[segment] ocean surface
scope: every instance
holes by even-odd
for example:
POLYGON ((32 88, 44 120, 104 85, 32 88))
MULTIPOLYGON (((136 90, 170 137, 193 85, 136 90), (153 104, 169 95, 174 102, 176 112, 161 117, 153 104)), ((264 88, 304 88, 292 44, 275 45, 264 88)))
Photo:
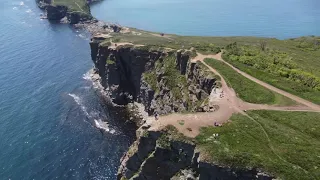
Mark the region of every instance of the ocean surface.
POLYGON ((34 179, 38 180, 57 179, 61 180, 84 179, 94 179, 98 180, 107 179, 114 180, 121 157, 131 143, 135 133, 129 126, 121 124, 116 113, 102 106, 87 73, 93 65, 90 55, 89 35, 83 32, 72 29, 69 25, 50 24, 47 20, 40 20, 39 16, 42 12, 36 7, 35 0, 24 1, 14 0, 0 0, 0 117, 0 180, 29 180, 34 179), (102 122, 107 120, 108 124, 102 122))
POLYGON ((118 23, 123 25, 152 31, 185 35, 218 36, 254 36, 273 37, 281 39, 310 35, 320 35, 320 0, 221 0, 105 0, 92 6, 92 14, 99 19, 118 23))
MULTIPOLYGON (((133 140, 134 132, 129 124, 123 122, 127 119, 120 118, 117 112, 102 104, 88 75, 88 71, 92 68, 89 45, 89 34, 75 29, 68 25, 50 23, 39 18, 42 11, 37 8, 34 0, 0 0, 0 139, 0 180, 24 180, 35 179, 39 180, 52 179, 66 180, 79 179, 92 179, 97 180, 108 179, 115 180, 119 160, 133 140)), ((262 36, 284 38, 315 34, 320 36, 320 0, 271 0, 267 1, 249 0, 238 1, 234 0, 155 0, 151 1, 143 0, 105 0, 92 6, 92 12, 98 19, 148 30, 186 35, 237 36, 243 35, 250 36, 262 36)))

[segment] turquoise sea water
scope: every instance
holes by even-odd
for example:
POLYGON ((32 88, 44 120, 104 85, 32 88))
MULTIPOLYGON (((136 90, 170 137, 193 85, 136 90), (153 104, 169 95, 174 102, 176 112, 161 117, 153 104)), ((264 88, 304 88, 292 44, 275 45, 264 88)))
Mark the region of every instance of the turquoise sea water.
POLYGON ((274 37, 282 39, 287 38, 310 35, 320 35, 320 0, 267 0, 203 0, 106 0, 93 6, 92 11, 93 15, 99 19, 107 21, 116 22, 122 25, 158 32, 173 33, 183 35, 222 36, 255 36, 274 37))
MULTIPOLYGON (((36 7, 34 0, 0 0, 0 140, 0 179, 23 180, 35 179, 39 180, 52 179, 108 179, 115 180, 120 158, 132 141, 134 134, 130 126, 121 122, 116 112, 101 104, 90 81, 85 75, 92 66, 89 45, 89 35, 84 32, 76 30, 70 26, 51 23, 39 19, 41 11, 36 7), (109 125, 104 124, 103 120, 107 121, 109 125)), ((240 1, 232 0, 155 0, 151 1, 141 0, 105 0, 93 6, 92 13, 99 19, 118 23, 129 26, 155 31, 188 35, 198 35, 227 36, 236 35, 263 36, 283 38, 314 34, 320 36, 320 0, 285 0, 281 1, 271 0, 267 1, 249 0, 240 1)))

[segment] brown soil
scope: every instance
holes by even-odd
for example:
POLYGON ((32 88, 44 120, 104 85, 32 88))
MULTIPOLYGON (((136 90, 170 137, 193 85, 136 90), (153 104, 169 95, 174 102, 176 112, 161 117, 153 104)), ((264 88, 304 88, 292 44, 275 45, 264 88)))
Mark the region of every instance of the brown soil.
POLYGON ((232 65, 223 60, 220 53, 213 55, 204 55, 199 53, 196 57, 191 60, 192 62, 201 61, 211 71, 217 75, 221 77, 221 81, 222 87, 218 89, 211 93, 209 102, 219 106, 219 109, 214 112, 199 113, 187 114, 183 114, 175 113, 168 115, 159 117, 159 120, 155 121, 154 117, 149 117, 147 123, 151 125, 150 130, 159 130, 168 125, 173 125, 182 133, 186 136, 190 137, 194 137, 198 135, 201 127, 213 126, 215 122, 221 124, 227 122, 234 113, 240 113, 244 115, 249 116, 244 112, 247 110, 269 110, 292 111, 313 111, 320 112, 320 106, 301 98, 279 89, 272 86, 249 75, 232 66, 232 65), (226 82, 220 74, 215 69, 208 65, 203 61, 206 58, 213 58, 222 61, 228 65, 240 74, 253 81, 263 86, 268 89, 287 97, 301 104, 301 105, 282 107, 269 105, 248 103, 243 101, 237 97, 235 91, 231 88, 228 87, 226 82))

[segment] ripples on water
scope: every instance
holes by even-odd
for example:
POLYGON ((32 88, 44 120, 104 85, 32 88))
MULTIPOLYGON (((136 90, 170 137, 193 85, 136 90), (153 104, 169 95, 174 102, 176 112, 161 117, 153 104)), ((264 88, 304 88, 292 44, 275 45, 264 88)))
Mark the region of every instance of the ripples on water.
POLYGON ((89 43, 89 36, 84 32, 72 29, 71 26, 49 23, 45 20, 38 19, 42 12, 36 7, 34 0, 19 1, 15 0, 11 1, 0 0, 0 91, 0 179, 41 179, 115 179, 120 158, 131 143, 134 132, 130 124, 124 124, 115 111, 102 104, 90 80, 82 77, 92 66, 89 43))
POLYGON ((110 22, 115 22, 126 26, 158 32, 171 33, 185 35, 212 36, 253 36, 274 37, 282 39, 287 38, 310 35, 320 35, 320 0, 229 0, 106 0, 96 4, 91 9, 93 15, 99 19, 110 22))
MULTIPOLYGON (((119 119, 118 112, 100 103, 91 82, 87 78, 83 79, 83 75, 92 67, 88 42, 89 36, 84 32, 72 29, 67 25, 54 24, 38 18, 42 12, 36 7, 34 0, 14 1, 0 0, 0 117, 0 179, 111 179, 115 179, 120 157, 131 143, 134 132, 129 124, 123 124, 123 119, 119 119)), ((135 1, 121 0, 108 0, 94 6, 92 10, 93 14, 102 20, 111 21, 130 26, 150 30, 193 35, 246 35, 273 36, 282 38, 320 33, 319 0, 311 0, 260 1, 250 0, 242 1, 220 0, 203 0, 195 2, 190 0, 156 1, 139 0, 135 1)))

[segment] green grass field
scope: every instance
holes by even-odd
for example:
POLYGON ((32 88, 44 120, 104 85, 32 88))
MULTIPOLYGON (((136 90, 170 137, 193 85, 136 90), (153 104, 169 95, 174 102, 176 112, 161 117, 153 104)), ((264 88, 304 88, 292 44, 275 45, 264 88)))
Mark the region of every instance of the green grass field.
POLYGON ((283 105, 283 106, 296 104, 295 102, 277 93, 275 93, 252 81, 246 78, 239 74, 227 65, 220 61, 213 59, 205 59, 205 62, 209 65, 217 70, 224 78, 227 81, 228 85, 234 89, 239 97, 243 100, 247 102, 253 103, 266 104, 283 105))
POLYGON ((248 66, 239 62, 227 60, 225 58, 223 59, 227 61, 235 67, 257 78, 274 86, 278 88, 306 99, 311 101, 317 104, 320 104, 320 91, 312 89, 312 88, 305 87, 303 84, 288 80, 288 79, 274 75, 270 73, 262 71, 250 66, 248 66))
POLYGON ((81 12, 81 13, 90 14, 90 9, 88 5, 87 4, 86 0, 53 0, 53 5, 60 5, 68 7, 70 11, 81 12))
POLYGON ((131 42, 135 44, 139 44, 152 45, 162 47, 167 47, 175 49, 189 49, 192 47, 204 54, 215 54, 220 48, 224 48, 224 52, 228 52, 227 46, 232 43, 236 42, 239 47, 245 47, 245 50, 241 52, 236 61, 229 58, 224 54, 223 58, 230 63, 241 70, 251 75, 276 87, 311 101, 320 105, 320 60, 320 38, 311 36, 285 40, 280 40, 273 38, 243 37, 210 37, 188 36, 180 36, 166 33, 166 37, 159 37, 160 33, 144 31, 132 28, 131 29, 136 34, 111 34, 116 38, 120 39, 121 42, 131 42), (261 42, 265 42, 266 48, 266 52, 259 52, 261 42), (244 61, 252 63, 250 65, 244 63, 244 61), (298 74, 292 74, 293 71, 298 72, 298 74))
POLYGON ((249 74, 274 86, 301 97, 309 100, 315 103, 320 104, 320 46, 320 37, 301 37, 301 38, 279 41, 280 40, 266 41, 266 49, 264 51, 258 44, 254 45, 245 45, 233 44, 226 46, 223 56, 224 59, 236 67, 249 74))
POLYGON ((206 153, 209 161, 217 162, 224 165, 241 168, 258 168, 282 179, 299 180, 320 179, 320 113, 296 112, 262 111, 249 111, 248 114, 254 119, 251 119, 243 115, 237 114, 231 117, 232 122, 228 123, 221 127, 208 127, 202 129, 200 135, 196 138, 198 146, 206 153), (212 135, 217 133, 219 136, 214 138, 212 135))
POLYGON ((182 36, 171 34, 166 34, 166 37, 155 36, 151 34, 159 35, 161 32, 153 32, 145 31, 133 28, 129 28, 133 31, 137 33, 133 34, 111 34, 116 38, 120 38, 122 42, 131 42, 137 44, 142 44, 155 45, 175 48, 180 49, 182 48, 187 49, 198 46, 201 48, 197 51, 212 49, 210 51, 215 50, 209 47, 211 46, 219 48, 223 48, 229 44, 236 42, 240 45, 245 45, 254 47, 258 47, 261 41, 265 41, 267 49, 273 49, 281 51, 286 53, 292 57, 292 61, 296 63, 300 68, 308 72, 312 72, 318 76, 320 76, 320 61, 317 60, 320 58, 320 48, 314 48, 312 43, 315 43, 311 40, 316 40, 320 41, 318 37, 314 37, 310 39, 309 37, 303 37, 292 39, 284 40, 280 40, 273 38, 249 37, 212 37, 190 36, 182 36), (204 49, 204 45, 209 46, 204 49))

